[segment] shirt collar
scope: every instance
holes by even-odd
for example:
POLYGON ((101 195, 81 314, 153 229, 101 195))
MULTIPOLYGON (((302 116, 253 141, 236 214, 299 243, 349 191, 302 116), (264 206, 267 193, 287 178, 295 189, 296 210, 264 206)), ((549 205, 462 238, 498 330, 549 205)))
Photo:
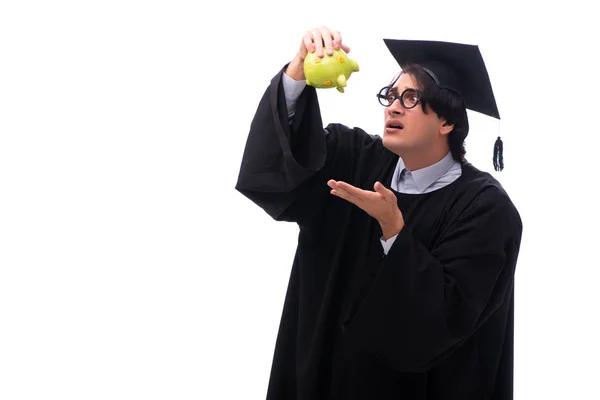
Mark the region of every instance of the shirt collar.
POLYGON ((416 170, 410 171, 406 167, 401 157, 399 158, 398 165, 398 176, 399 178, 404 170, 410 172, 414 181, 418 189, 422 194, 428 187, 445 175, 456 162, 449 151, 446 156, 435 164, 416 170))

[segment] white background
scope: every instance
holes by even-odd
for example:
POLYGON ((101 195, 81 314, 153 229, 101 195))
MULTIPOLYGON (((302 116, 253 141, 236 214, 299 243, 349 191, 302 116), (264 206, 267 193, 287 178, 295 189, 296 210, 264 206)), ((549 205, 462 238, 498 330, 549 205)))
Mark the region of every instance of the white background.
POLYGON ((479 45, 489 70, 503 123, 472 113, 467 147, 469 160, 481 169, 492 171, 492 148, 499 131, 504 141, 506 170, 496 175, 517 204, 524 222, 524 236, 517 271, 516 304, 515 399, 600 399, 600 310, 597 195, 598 115, 598 27, 591 9, 574 0, 554 6, 548 2, 376 1, 359 3, 253 1, 237 4, 226 2, 121 0, 117 1, 2 1, 0 8, 0 399, 264 399, 278 325, 297 238, 295 225, 276 222, 234 190, 246 137, 256 106, 273 75, 294 56, 304 30, 324 24, 341 32, 362 70, 351 77, 344 95, 332 90, 319 91, 324 122, 342 122, 380 135, 383 113, 374 95, 398 70, 383 42, 383 37, 455 41, 479 45))

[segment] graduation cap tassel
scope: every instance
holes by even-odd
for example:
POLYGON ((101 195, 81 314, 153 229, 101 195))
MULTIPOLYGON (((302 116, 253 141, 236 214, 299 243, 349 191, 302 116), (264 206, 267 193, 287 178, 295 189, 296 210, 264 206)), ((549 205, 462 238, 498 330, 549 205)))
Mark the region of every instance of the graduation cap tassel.
POLYGON ((494 152, 493 159, 494 167, 496 171, 502 171, 504 167, 503 156, 503 143, 500 136, 498 136, 494 146, 494 152))

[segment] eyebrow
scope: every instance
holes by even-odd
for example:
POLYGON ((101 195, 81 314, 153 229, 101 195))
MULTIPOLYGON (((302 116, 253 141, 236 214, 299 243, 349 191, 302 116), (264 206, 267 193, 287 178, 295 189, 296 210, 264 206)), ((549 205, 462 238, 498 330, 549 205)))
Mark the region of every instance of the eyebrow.
MULTIPOLYGON (((411 87, 404 86, 404 88, 403 90, 409 89, 410 90, 417 91, 418 93, 418 89, 411 87)), ((397 87, 394 86, 390 88, 390 91, 392 91, 398 94, 398 90, 397 87)))

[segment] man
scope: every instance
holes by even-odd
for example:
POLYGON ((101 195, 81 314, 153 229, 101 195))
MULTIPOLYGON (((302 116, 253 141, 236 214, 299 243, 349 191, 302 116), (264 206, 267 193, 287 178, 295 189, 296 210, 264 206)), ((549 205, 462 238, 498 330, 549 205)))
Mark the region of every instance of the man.
POLYGON ((513 280, 523 227, 518 212, 497 180, 466 162, 463 142, 468 130, 466 107, 498 117, 489 81, 476 47, 447 43, 385 40, 404 71, 377 95, 384 108, 384 138, 336 123, 323 128, 315 89, 304 83, 303 62, 308 52, 332 54, 332 48, 348 50, 339 34, 324 27, 306 33, 297 56, 272 79, 252 122, 236 188, 277 220, 297 222, 300 233, 276 345, 267 399, 462 399, 512 399, 513 337, 513 280))

